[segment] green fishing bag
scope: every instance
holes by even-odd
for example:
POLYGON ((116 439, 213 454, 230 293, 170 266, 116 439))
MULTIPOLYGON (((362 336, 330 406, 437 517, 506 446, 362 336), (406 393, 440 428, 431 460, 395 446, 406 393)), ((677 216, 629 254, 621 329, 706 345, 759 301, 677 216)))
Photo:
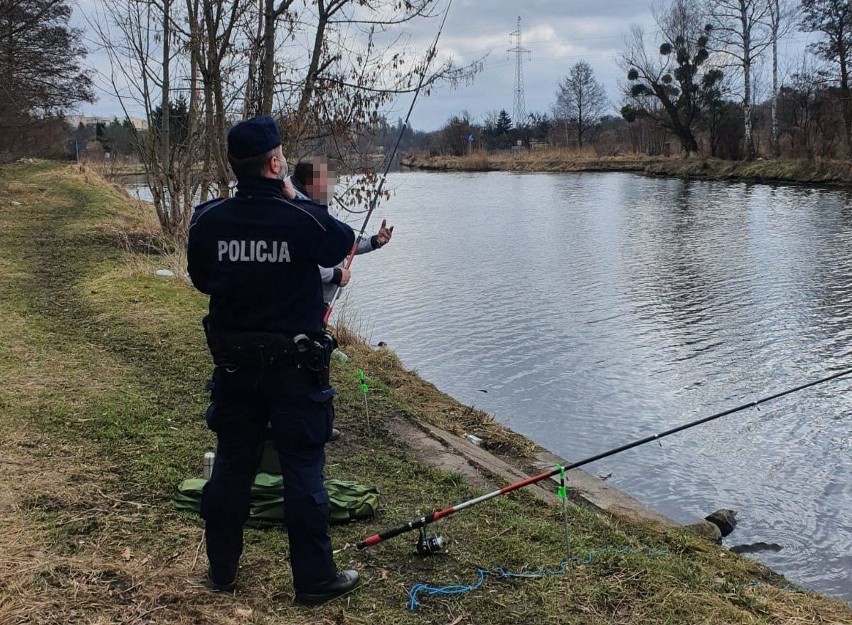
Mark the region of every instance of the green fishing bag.
MULTIPOLYGON (((360 520, 373 518, 378 507, 379 493, 377 488, 363 485, 356 482, 333 479, 328 479, 325 484, 329 497, 329 523, 339 524, 360 520)), ((256 475, 252 486, 250 512, 247 526, 260 527, 283 524, 283 502, 282 492, 283 481, 280 475, 261 472, 256 475)), ((206 480, 198 478, 184 480, 178 485, 175 501, 177 509, 200 513, 201 493, 206 480)))

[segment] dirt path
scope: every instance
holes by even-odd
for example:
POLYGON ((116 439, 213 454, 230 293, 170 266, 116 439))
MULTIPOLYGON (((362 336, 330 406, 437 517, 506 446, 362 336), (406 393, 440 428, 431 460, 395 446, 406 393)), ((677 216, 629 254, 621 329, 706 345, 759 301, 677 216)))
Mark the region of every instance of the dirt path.
POLYGON ((130 345, 116 346, 80 292, 80 284, 91 265, 104 259, 104 239, 119 234, 77 229, 88 218, 89 198, 81 192, 52 197, 46 186, 10 184, 15 192, 26 198, 0 234, 4 257, 0 266, 0 313, 3 317, 2 340, 4 348, 0 381, 0 455, 0 624, 58 623, 245 622, 232 608, 223 612, 202 586, 204 558, 199 556, 201 530, 165 519, 139 490, 128 487, 121 477, 127 472, 97 445, 87 446, 71 434, 87 432, 91 424, 103 419, 110 421, 108 398, 136 392, 142 396, 150 392, 138 385, 140 359, 130 345), (135 534, 138 527, 158 527, 169 539, 153 544, 135 534))

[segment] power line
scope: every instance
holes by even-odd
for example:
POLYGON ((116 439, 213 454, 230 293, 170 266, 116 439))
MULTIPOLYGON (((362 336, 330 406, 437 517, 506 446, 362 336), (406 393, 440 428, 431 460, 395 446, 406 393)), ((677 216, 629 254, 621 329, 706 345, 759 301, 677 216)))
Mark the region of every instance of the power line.
POLYGON ((515 38, 515 46, 506 51, 515 53, 515 79, 513 119, 515 127, 519 127, 525 124, 526 117, 525 106, 523 76, 523 54, 531 54, 531 51, 522 47, 521 17, 519 16, 517 20, 517 30, 511 33, 510 36, 515 38))

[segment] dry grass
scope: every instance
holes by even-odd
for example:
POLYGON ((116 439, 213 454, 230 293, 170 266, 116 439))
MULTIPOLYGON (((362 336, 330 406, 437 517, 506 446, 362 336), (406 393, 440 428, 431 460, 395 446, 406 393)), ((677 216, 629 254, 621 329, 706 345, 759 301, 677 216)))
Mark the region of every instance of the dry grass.
POLYGON ((745 180, 759 182, 786 182, 814 184, 852 184, 852 161, 762 160, 748 162, 726 161, 712 158, 654 157, 632 154, 604 157, 597 156, 590 150, 543 149, 514 155, 510 152, 482 153, 459 157, 444 156, 428 157, 416 154, 406 156, 403 161, 404 165, 414 168, 433 170, 460 171, 576 172, 581 171, 622 171, 644 173, 650 175, 725 180, 745 180))
POLYGON ((133 276, 154 275, 157 269, 169 270, 186 285, 191 284, 188 274, 185 242, 163 234, 153 206, 132 196, 120 185, 109 181, 109 177, 114 173, 110 170, 90 164, 76 166, 74 180, 94 185, 97 189, 110 190, 107 199, 112 206, 120 207, 119 211, 106 213, 101 220, 86 225, 114 240, 125 253, 124 258, 128 275, 133 276))
POLYGON ((90 159, 80 164, 103 178, 108 179, 118 176, 145 175, 145 167, 134 158, 125 157, 116 159, 90 159))
POLYGON ((413 418, 427 422, 458 435, 473 434, 483 439, 483 446, 490 451, 508 455, 518 458, 528 457, 536 448, 534 443, 506 428, 494 420, 492 416, 472 406, 465 406, 404 367, 394 352, 386 348, 372 349, 362 341, 349 341, 345 343, 346 354, 361 363, 363 369, 370 372, 372 386, 379 385, 391 395, 405 399, 395 408, 413 418))
POLYGON ((358 310, 352 305, 348 291, 344 290, 334 307, 334 333, 342 349, 351 345, 361 345, 365 346, 371 344, 372 330, 359 314, 358 310))
POLYGON ((590 149, 581 150, 548 148, 514 154, 508 151, 490 153, 478 152, 471 155, 458 157, 446 156, 429 157, 418 154, 405 155, 402 165, 423 169, 463 171, 507 171, 540 172, 607 171, 642 171, 648 164, 668 160, 660 158, 651 158, 633 154, 605 157, 598 156, 590 149))
POLYGON ((123 248, 126 252, 125 261, 128 277, 157 275, 157 270, 165 270, 169 271, 186 286, 190 286, 191 282, 187 269, 187 255, 185 243, 159 233, 150 234, 146 232, 122 230, 116 233, 123 248))
POLYGON ((787 160, 760 160, 749 162, 735 162, 716 159, 693 158, 653 163, 648 164, 646 172, 655 175, 672 175, 682 177, 728 180, 746 180, 760 182, 786 182, 816 184, 852 184, 852 162, 847 161, 787 160))

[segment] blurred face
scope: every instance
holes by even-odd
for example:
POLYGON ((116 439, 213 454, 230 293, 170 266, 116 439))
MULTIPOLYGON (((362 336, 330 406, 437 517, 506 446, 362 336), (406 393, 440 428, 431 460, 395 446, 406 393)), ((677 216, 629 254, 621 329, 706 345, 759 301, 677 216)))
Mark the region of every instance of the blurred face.
POLYGON ((312 180, 306 185, 308 194, 313 200, 329 202, 333 194, 337 183, 335 170, 329 170, 328 164, 324 162, 314 163, 312 180))

